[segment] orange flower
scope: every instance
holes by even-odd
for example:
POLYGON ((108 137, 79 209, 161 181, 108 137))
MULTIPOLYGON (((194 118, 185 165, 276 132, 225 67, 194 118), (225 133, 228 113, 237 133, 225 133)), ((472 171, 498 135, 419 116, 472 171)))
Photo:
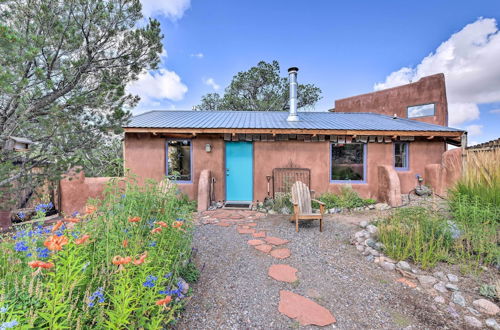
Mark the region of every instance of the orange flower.
POLYGON ((183 224, 183 222, 181 221, 175 221, 172 225, 173 228, 180 228, 183 224))
POLYGON ((128 221, 132 223, 135 223, 141 221, 141 218, 137 216, 135 217, 129 217, 128 221))
POLYGON ((162 231, 162 227, 159 227, 155 228, 151 230, 151 233, 155 233, 160 232, 162 231))
POLYGON ((80 244, 84 244, 90 237, 89 235, 84 235, 80 238, 75 240, 75 244, 80 245, 80 244))
POLYGON ((49 262, 45 262, 37 260, 35 261, 28 262, 28 265, 33 268, 41 268, 48 269, 54 267, 54 264, 49 262))
POLYGON ((89 215, 93 213, 97 210, 97 207, 93 205, 86 205, 85 209, 85 213, 89 215))
POLYGON ((80 219, 78 218, 72 217, 74 218, 65 218, 65 221, 72 223, 76 223, 80 222, 80 219))
POLYGON ((133 262, 135 265, 139 265, 143 263, 144 263, 145 260, 147 256, 147 251, 145 251, 139 258, 133 261, 133 262))
POLYGON ((172 299, 171 296, 167 296, 166 298, 162 299, 156 301, 156 305, 165 305, 171 302, 172 299))
POLYGON ((168 227, 167 223, 166 223, 163 221, 159 221, 155 223, 158 224, 160 226, 164 227, 168 227))
POLYGON ((64 221, 60 220, 53 226, 52 231, 53 232, 57 231, 63 224, 63 222, 64 221))
POLYGON ((122 257, 118 255, 114 257, 113 256, 112 262, 113 264, 118 265, 128 264, 130 262, 132 258, 130 256, 126 257, 122 257))
POLYGON ((62 246, 68 244, 68 239, 64 235, 62 236, 52 235, 44 242, 44 246, 45 246, 50 250, 54 251, 58 251, 62 249, 62 246))
POLYGON ((128 245, 128 240, 124 239, 126 240, 123 240, 122 245, 125 249, 128 245))

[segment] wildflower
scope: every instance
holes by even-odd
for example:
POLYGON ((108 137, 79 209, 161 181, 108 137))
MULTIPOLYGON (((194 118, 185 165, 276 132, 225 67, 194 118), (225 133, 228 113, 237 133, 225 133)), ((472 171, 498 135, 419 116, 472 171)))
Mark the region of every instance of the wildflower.
POLYGON ((94 213, 97 209, 97 207, 93 205, 86 205, 85 209, 85 213, 88 215, 90 215, 94 213))
POLYGON ((168 278, 167 279, 171 277, 172 276, 172 272, 169 273, 164 276, 164 278, 168 278))
POLYGON ((48 258, 50 252, 49 249, 40 247, 36 249, 37 253, 37 257, 40 258, 48 258))
POLYGON ((78 213, 80 212, 77 211, 73 212, 71 216, 74 217, 76 217, 80 214, 78 213))
POLYGON ((18 252, 22 252, 27 251, 29 247, 28 247, 24 241, 20 241, 15 244, 14 249, 18 252))
POLYGON ((46 204, 41 203, 35 207, 35 212, 39 212, 41 211, 45 213, 53 208, 53 204, 54 203, 50 202, 46 204))
POLYGON ((126 197, 125 193, 124 195, 123 193, 121 196, 122 199, 126 197))
POLYGON ((118 255, 116 256, 114 256, 112 260, 112 263, 116 265, 120 265, 127 264, 131 261, 131 257, 122 257, 118 255))
POLYGON ((6 313, 7 311, 7 307, 1 307, 0 309, 0 313, 6 313))
POLYGON ((50 250, 54 251, 58 251, 62 249, 62 246, 68 244, 68 240, 66 236, 61 236, 53 235, 47 239, 44 243, 44 247, 45 246, 50 250))
POLYGON ((179 221, 175 221, 172 225, 173 228, 180 228, 183 224, 183 222, 178 220, 179 221))
POLYGON ((151 247, 155 247, 157 244, 157 242, 155 241, 153 241, 149 243, 150 248, 151 247))
POLYGON ((28 262, 28 265, 32 268, 41 268, 48 269, 54 267, 54 264, 49 262, 45 262, 37 260, 35 261, 28 262))
POLYGON ((166 305, 170 303, 172 299, 171 296, 167 296, 166 298, 162 299, 156 301, 156 305, 166 305))
POLYGON ((157 279, 157 277, 152 275, 148 275, 145 282, 143 284, 144 288, 145 287, 151 288, 155 286, 155 283, 157 279))
POLYGON ((147 251, 145 251, 139 258, 133 261, 133 262, 135 265, 139 265, 143 263, 144 263, 145 260, 147 256, 147 251))
POLYGON ((53 226, 52 231, 53 232, 57 231, 57 230, 63 226, 63 222, 64 221, 60 220, 56 223, 57 224, 53 226))
POLYGON ((18 215, 19 219, 24 219, 26 217, 25 213, 21 212, 20 212, 16 215, 18 215))
POLYGON ((164 227, 168 227, 168 226, 164 221, 160 221, 155 223, 158 224, 160 226, 164 227))
POLYGON ((1 330, 15 327, 15 326, 19 325, 18 321, 17 320, 13 320, 11 321, 2 323, 1 325, 0 323, 0 328, 1 330))
POLYGON ((126 240, 123 240, 122 245, 124 248, 128 247, 128 240, 124 239, 126 240))
POLYGON ((90 237, 89 235, 84 235, 79 239, 75 240, 75 244, 80 245, 80 244, 84 244, 90 237))
POLYGON ((27 257, 31 257, 33 254, 30 252, 26 254, 27 257))
POLYGON ((140 220, 141 222, 141 217, 135 216, 137 217, 129 217, 128 222, 135 223, 139 222, 140 220))
POLYGON ((103 287, 100 287, 93 293, 92 294, 89 298, 88 306, 91 307, 92 307, 96 304, 95 303, 96 298, 99 303, 104 303, 105 301, 103 290, 103 287))
POLYGON ((162 227, 159 227, 155 228, 151 230, 151 233, 155 233, 160 232, 162 231, 162 227))
POLYGON ((16 240, 20 238, 22 238, 26 236, 26 232, 25 230, 21 230, 21 231, 15 233, 13 237, 14 240, 16 240))

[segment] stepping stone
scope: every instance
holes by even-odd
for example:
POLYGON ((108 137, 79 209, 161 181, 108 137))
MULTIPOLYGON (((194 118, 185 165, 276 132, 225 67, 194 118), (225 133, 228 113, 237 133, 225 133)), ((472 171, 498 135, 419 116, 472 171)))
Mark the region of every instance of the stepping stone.
POLYGON ((238 228, 239 235, 240 234, 253 234, 255 231, 255 229, 248 229, 242 228, 238 228))
POLYGON ((267 254, 268 253, 272 250, 272 246, 267 244, 260 244, 262 245, 257 245, 253 247, 258 250, 267 254))
POLYGON ((417 284, 412 281, 409 280, 403 277, 398 279, 397 278, 396 282, 399 282, 411 288, 416 288, 417 286, 417 284))
POLYGON ((281 290, 280 293, 279 312, 291 318, 295 319, 303 326, 309 325, 326 326, 336 322, 335 317, 325 308, 311 300, 287 290, 281 290))
POLYGON ((284 264, 276 264, 271 266, 270 266, 268 270, 268 275, 274 279, 278 281, 286 282, 291 283, 296 281, 297 280, 297 276, 296 275, 297 269, 288 265, 284 264))
POLYGON ((223 227, 227 227, 231 226, 231 224, 226 222, 220 222, 215 225, 223 227))
POLYGON ((289 249, 287 248, 283 248, 279 249, 276 249, 272 251, 271 252, 271 256, 272 256, 278 259, 283 259, 288 258, 291 254, 289 249))
POLYGON ((248 240, 247 244, 251 245, 252 246, 260 245, 265 243, 264 241, 257 239, 251 239, 253 240, 248 240))
POLYGON ((282 239, 275 237, 271 237, 269 236, 265 238, 265 241, 270 244, 276 245, 280 245, 285 244, 289 242, 290 241, 282 239))
POLYGON ((266 237, 266 233, 262 231, 260 232, 253 233, 253 237, 258 238, 262 238, 266 237))

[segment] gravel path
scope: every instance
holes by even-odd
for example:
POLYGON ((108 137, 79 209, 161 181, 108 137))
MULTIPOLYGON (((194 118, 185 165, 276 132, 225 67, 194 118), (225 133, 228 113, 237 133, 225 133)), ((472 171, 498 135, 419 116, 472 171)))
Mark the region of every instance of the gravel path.
POLYGON ((212 224, 198 224, 193 243, 197 251, 196 262, 201 272, 200 280, 193 286, 194 295, 190 297, 184 313, 175 328, 180 329, 258 329, 317 328, 312 326, 302 327, 294 320, 278 312, 279 290, 289 290, 311 299, 329 310, 335 317, 337 321, 333 327, 343 329, 414 329, 461 328, 448 314, 437 309, 431 297, 396 282, 396 275, 384 271, 371 262, 366 261, 348 241, 356 229, 352 223, 362 220, 363 215, 351 216, 333 216, 324 222, 324 231, 320 234, 318 221, 301 225, 299 233, 295 232, 294 225, 288 222, 285 216, 274 215, 257 220, 257 229, 266 231, 268 235, 290 240, 285 246, 291 250, 292 256, 283 260, 278 260, 257 250, 246 243, 253 235, 237 233, 236 226, 223 227, 212 224), (298 281, 293 283, 278 282, 267 275, 269 265, 283 263, 297 268, 298 281))

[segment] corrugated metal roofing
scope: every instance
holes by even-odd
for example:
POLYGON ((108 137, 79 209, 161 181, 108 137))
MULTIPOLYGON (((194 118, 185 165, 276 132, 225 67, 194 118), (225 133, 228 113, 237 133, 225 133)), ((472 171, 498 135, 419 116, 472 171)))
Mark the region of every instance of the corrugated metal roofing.
POLYGON ((458 129, 401 118, 394 119, 389 116, 372 113, 311 112, 299 112, 300 122, 287 122, 288 112, 281 111, 163 111, 149 111, 132 117, 130 123, 125 128, 166 128, 205 129, 216 128, 239 129, 274 129, 339 130, 420 131, 462 131, 458 129))

